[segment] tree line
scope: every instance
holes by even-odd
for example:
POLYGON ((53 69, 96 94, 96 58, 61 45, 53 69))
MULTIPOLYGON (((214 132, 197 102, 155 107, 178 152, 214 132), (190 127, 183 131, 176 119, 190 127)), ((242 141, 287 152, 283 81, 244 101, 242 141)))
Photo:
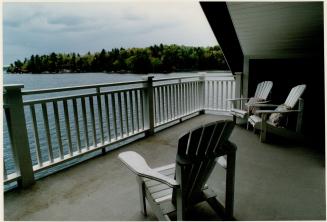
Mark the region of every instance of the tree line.
POLYGON ((92 72, 141 73, 165 73, 182 71, 205 70, 226 70, 228 68, 221 50, 219 46, 207 47, 194 47, 174 45, 165 45, 161 44, 143 48, 130 48, 126 49, 122 48, 115 48, 109 51, 104 49, 100 52, 91 53, 89 52, 83 55, 76 53, 52 53, 48 55, 32 55, 28 60, 26 57, 24 61, 17 60, 7 68, 7 73, 58 73, 67 72, 71 73, 92 72))

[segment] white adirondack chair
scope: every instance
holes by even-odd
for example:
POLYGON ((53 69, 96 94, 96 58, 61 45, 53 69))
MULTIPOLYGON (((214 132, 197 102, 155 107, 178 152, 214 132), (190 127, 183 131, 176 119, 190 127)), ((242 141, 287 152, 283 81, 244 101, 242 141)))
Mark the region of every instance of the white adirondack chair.
POLYGON ((169 216, 173 212, 177 212, 177 220, 185 220, 188 214, 190 207, 202 201, 207 201, 210 205, 218 214, 222 214, 225 219, 233 219, 234 181, 236 146, 228 140, 229 137, 234 127, 234 123, 229 119, 224 121, 219 121, 204 125, 188 132, 179 139, 176 160, 176 164, 172 164, 157 168, 151 169, 140 155, 132 151, 124 152, 119 154, 119 158, 130 170, 136 174, 139 185, 141 208, 142 213, 146 215, 146 198, 159 220, 170 220, 169 216), (216 198, 216 194, 205 184, 215 166, 216 161, 226 169, 226 184, 225 207, 220 204, 216 198), (223 157, 225 154, 227 157, 227 162, 223 157))
POLYGON ((275 134, 282 136, 297 139, 295 138, 299 138, 299 133, 301 132, 304 103, 303 99, 300 98, 304 91, 307 85, 299 85, 292 88, 287 98, 284 103, 280 105, 266 104, 257 104, 254 106, 269 108, 282 107, 282 109, 278 108, 274 110, 259 110, 255 112, 255 115, 251 115, 248 119, 248 123, 250 123, 254 128, 260 129, 260 138, 261 142, 266 141, 267 132, 275 134), (292 114, 297 114, 297 118, 296 127, 295 131, 288 129, 284 126, 277 126, 270 121, 268 117, 272 114, 281 114, 286 116, 292 114), (298 109, 293 109, 298 102, 298 109))
MULTIPOLYGON (((230 112, 233 116, 234 123, 235 121, 236 123, 236 118, 246 119, 251 112, 252 107, 253 104, 258 103, 260 103, 258 104, 270 102, 268 101, 267 100, 268 96, 271 90, 273 85, 273 81, 265 81, 258 84, 253 98, 241 98, 229 99, 228 101, 232 102, 232 107, 230 111, 230 112), (245 106, 243 109, 243 101, 244 101, 246 100, 248 101, 244 104, 245 106), (241 108, 236 108, 237 102, 239 102, 239 107, 241 108)), ((247 127, 248 129, 248 124, 247 127)))

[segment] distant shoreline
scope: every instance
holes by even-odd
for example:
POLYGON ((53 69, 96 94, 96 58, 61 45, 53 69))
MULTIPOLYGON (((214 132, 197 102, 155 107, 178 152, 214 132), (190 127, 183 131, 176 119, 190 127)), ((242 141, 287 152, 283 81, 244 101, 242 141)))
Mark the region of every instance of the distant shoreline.
POLYGON ((203 72, 210 73, 219 73, 230 72, 230 70, 181 70, 183 71, 178 71, 162 73, 142 73, 124 72, 82 72, 58 72, 52 73, 48 72, 44 73, 13 73, 5 72, 2 74, 13 75, 23 75, 27 74, 34 75, 53 75, 72 74, 70 75, 79 74, 90 74, 94 73, 99 74, 99 73, 104 74, 119 74, 123 75, 128 74, 145 75, 150 74, 158 74, 163 75, 167 74, 167 75, 175 73, 186 73, 184 72, 191 73, 199 73, 203 72))
POLYGON ((156 73, 193 72, 206 70, 229 69, 222 52, 219 46, 207 47, 195 47, 172 44, 173 45, 165 45, 161 44, 143 48, 130 48, 126 49, 122 48, 116 48, 108 51, 103 49, 99 52, 91 53, 89 52, 83 55, 76 53, 57 53, 53 52, 47 55, 33 55, 29 58, 25 58, 24 61, 18 60, 6 67, 7 73, 14 73, 18 74, 29 73, 55 74, 60 73, 84 73, 92 72, 119 73, 123 74, 128 73, 140 74, 151 73, 156 73))

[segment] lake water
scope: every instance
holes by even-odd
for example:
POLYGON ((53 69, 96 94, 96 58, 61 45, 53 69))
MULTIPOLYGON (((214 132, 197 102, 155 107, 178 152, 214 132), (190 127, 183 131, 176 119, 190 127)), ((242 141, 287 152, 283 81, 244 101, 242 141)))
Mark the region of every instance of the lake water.
MULTIPOLYGON (((73 74, 3 74, 3 84, 24 84, 24 90, 50 88, 96 84, 141 80, 144 75, 134 74, 117 74, 95 73, 77 73, 73 74)), ((4 129, 3 133, 4 139, 4 157, 7 173, 9 174, 15 171, 10 144, 8 132, 4 117, 4 129)), ((33 164, 37 164, 35 145, 34 136, 32 128, 32 122, 29 109, 25 106, 25 115, 28 132, 29 142, 31 149, 31 153, 33 164)), ((45 130, 41 120, 38 121, 40 143, 42 152, 42 156, 45 161, 48 157, 46 150, 47 148, 45 130)), ((197 73, 173 73, 171 74, 158 74, 154 77, 172 77, 181 76, 194 75, 197 73)), ((49 115, 50 131, 54 132, 54 120, 53 113, 50 106, 48 112, 49 115)), ((35 177, 41 177, 54 171, 57 169, 48 169, 35 177)), ((27 100, 46 96, 42 95, 25 96, 23 100, 27 100)), ((58 144, 53 144, 54 156, 59 155, 58 144)), ((42 116, 40 107, 36 111, 36 116, 42 116)), ((64 116, 60 114, 60 123, 64 125, 64 116)), ((73 142, 77 139, 72 135, 73 146, 77 145, 73 142)), ((51 137, 55 142, 56 140, 55 132, 51 137)), ((63 144, 67 144, 67 140, 63 139, 63 144)), ((65 154, 68 153, 68 148, 65 148, 65 154)), ((73 164, 79 161, 77 158, 72 164, 73 164)), ((55 92, 51 96, 57 96, 55 92)), ((76 90, 75 93, 79 93, 76 90)), ((71 125, 74 125, 73 121, 71 125)))

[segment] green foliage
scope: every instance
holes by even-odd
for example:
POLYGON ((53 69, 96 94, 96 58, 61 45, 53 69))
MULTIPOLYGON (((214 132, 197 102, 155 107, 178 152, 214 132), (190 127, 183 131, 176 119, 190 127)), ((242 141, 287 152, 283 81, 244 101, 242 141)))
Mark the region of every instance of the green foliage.
POLYGON ((110 51, 102 50, 93 54, 89 52, 82 56, 75 53, 52 53, 49 55, 32 55, 29 59, 25 59, 24 62, 18 60, 9 66, 8 73, 48 73, 71 72, 111 72, 152 73, 162 73, 197 70, 215 70, 219 69, 223 70, 228 68, 221 50, 219 46, 209 47, 191 47, 174 45, 165 45, 161 44, 143 48, 131 48, 127 49, 121 48, 115 48, 110 51))

